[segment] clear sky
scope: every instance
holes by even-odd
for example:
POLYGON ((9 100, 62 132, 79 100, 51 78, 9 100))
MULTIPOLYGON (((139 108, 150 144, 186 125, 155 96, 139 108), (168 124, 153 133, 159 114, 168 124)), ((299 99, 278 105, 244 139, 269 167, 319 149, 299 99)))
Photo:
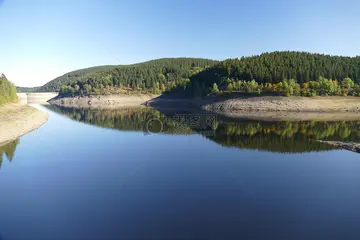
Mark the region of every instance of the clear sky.
POLYGON ((69 71, 91 66, 111 64, 129 64, 162 57, 201 57, 221 60, 225 59, 259 54, 266 51, 287 50, 294 50, 352 56, 360 55, 360 0, 302 0, 236 1, 224 0, 220 1, 204 0, 125 0, 0 0, 0 69, 11 81, 20 86, 39 86, 69 71))

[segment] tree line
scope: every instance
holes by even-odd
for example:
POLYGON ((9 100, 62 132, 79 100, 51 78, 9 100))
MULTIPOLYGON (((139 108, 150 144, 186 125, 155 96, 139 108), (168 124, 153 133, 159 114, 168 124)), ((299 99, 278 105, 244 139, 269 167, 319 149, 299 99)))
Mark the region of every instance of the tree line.
POLYGON ((121 89, 128 93, 131 92, 138 92, 159 94, 166 91, 170 91, 178 87, 185 88, 190 84, 190 77, 213 65, 218 62, 212 60, 195 58, 165 58, 132 65, 120 66, 103 71, 90 74, 83 77, 77 78, 65 85, 61 86, 60 93, 61 96, 68 96, 88 94, 98 94, 121 93, 121 89))
POLYGON ((106 65, 104 66, 98 66, 82 69, 77 70, 70 72, 67 73, 54 79, 42 86, 36 87, 21 87, 17 86, 17 91, 20 92, 59 92, 62 85, 67 84, 73 80, 77 78, 86 76, 87 75, 101 71, 104 71, 115 67, 117 66, 106 65))
POLYGON ((280 92, 289 95, 296 95, 297 90, 300 95, 308 96, 319 95, 359 95, 360 73, 360 57, 346 57, 317 54, 313 54, 304 52, 291 52, 280 52, 266 53, 256 56, 225 60, 191 77, 191 85, 188 89, 195 95, 205 95, 212 92, 223 91, 231 91, 234 89, 239 89, 239 91, 256 92, 266 91, 272 88, 272 92, 280 92))
POLYGON ((306 97, 325 96, 360 96, 360 85, 354 83, 353 79, 347 78, 343 79, 342 81, 327 79, 323 77, 319 77, 318 81, 311 81, 300 84, 293 79, 288 80, 286 79, 278 83, 259 83, 255 80, 247 81, 231 79, 227 79, 224 83, 223 90, 220 90, 219 86, 214 82, 208 92, 195 88, 195 94, 199 95, 209 93, 219 95, 236 92, 243 93, 251 93, 260 95, 261 93, 265 93, 289 96, 302 96, 306 97))
POLYGON ((16 87, 8 80, 4 74, 3 74, 1 75, 0 76, 0 105, 3 104, 11 102, 17 101, 18 97, 17 96, 16 87))
MULTIPOLYGON (((35 91, 59 91, 61 96, 68 96, 88 94, 109 94, 138 92, 159 94, 166 92, 177 92, 184 95, 194 95, 198 96, 221 92, 270 92, 288 96, 293 95, 310 96, 321 95, 359 95, 360 73, 360 57, 349 57, 315 54, 304 52, 285 51, 280 52, 265 53, 260 55, 219 61, 195 58, 165 58, 131 65, 103 66, 83 69, 68 73, 50 82, 39 88, 34 88, 35 91)), ((23 87, 24 92, 30 90, 23 87)))

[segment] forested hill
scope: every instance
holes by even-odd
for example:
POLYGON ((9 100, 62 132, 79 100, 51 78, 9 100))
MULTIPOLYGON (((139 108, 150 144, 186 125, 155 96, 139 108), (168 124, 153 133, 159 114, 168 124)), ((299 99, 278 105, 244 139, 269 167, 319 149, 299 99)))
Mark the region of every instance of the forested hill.
POLYGON ((17 87, 18 92, 56 92, 60 90, 61 85, 67 84, 68 83, 74 79, 79 77, 83 77, 89 74, 107 70, 115 67, 117 66, 108 65, 104 65, 106 66, 98 66, 82 69, 76 70, 65 74, 54 79, 42 86, 38 87, 31 88, 23 87, 17 87))
POLYGON ((6 78, 4 74, 1 74, 0 77, 0 105, 5 103, 17 101, 17 95, 15 86, 6 78))
MULTIPOLYGON (((286 51, 280 52, 265 53, 260 55, 235 59, 229 59, 221 62, 207 59, 193 58, 164 58, 131 65, 105 66, 96 67, 74 71, 57 78, 39 88, 29 89, 34 91, 60 91, 60 96, 66 96, 88 94, 99 94, 139 92, 150 92, 155 93, 172 92, 175 88, 181 95, 202 95, 215 93, 238 92, 256 93, 267 92, 283 95, 311 96, 322 95, 338 95, 345 96, 349 95, 360 96, 360 57, 352 57, 332 56, 328 55, 286 51)), ((30 91, 27 89, 19 88, 19 90, 30 91)))
POLYGON ((212 81, 222 77, 234 78, 248 81, 253 79, 260 83, 277 83, 285 79, 294 79, 299 83, 317 80, 320 76, 331 79, 343 79, 347 77, 352 78, 356 82, 360 82, 360 57, 346 57, 317 54, 313 54, 304 52, 274 52, 272 53, 266 53, 256 56, 225 60, 211 68, 198 74, 194 79, 205 81, 212 81))
POLYGON ((281 83, 285 80, 291 80, 294 88, 296 83, 298 87, 306 82, 305 87, 315 85, 321 80, 332 85, 341 85, 344 79, 351 80, 356 83, 360 83, 360 57, 350 57, 334 56, 301 52, 294 52, 289 51, 285 52, 278 52, 266 53, 256 56, 225 60, 195 75, 191 79, 191 86, 193 91, 198 92, 203 92, 214 86, 214 91, 217 92, 217 87, 220 89, 226 89, 229 84, 229 91, 235 90, 237 84, 239 90, 244 89, 249 91, 264 90, 266 84, 275 91, 280 90, 289 83, 281 83), (250 80, 252 87, 245 86, 246 84, 250 85, 250 80), (280 82, 280 86, 274 86, 280 82))
POLYGON ((196 58, 164 58, 131 65, 123 65, 107 69, 103 71, 95 72, 73 80, 68 84, 62 87, 60 93, 62 96, 82 94, 93 94, 118 93, 120 89, 126 92, 132 91, 160 93, 165 91, 169 91, 177 87, 186 87, 190 82, 190 77, 202 71, 206 68, 212 66, 218 62, 213 60, 196 58))

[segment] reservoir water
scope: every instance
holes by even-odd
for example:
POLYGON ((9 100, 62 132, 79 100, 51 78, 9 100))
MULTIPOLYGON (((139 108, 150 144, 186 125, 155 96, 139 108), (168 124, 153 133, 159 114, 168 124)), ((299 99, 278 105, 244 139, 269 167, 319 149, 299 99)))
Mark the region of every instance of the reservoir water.
POLYGON ((180 113, 171 114, 148 109, 83 110, 37 105, 36 107, 49 113, 49 121, 39 129, 24 136, 0 148, 0 191, 0 240, 17 239, 360 239, 360 155, 319 143, 315 139, 351 141, 360 141, 359 122, 268 122, 227 119, 211 114, 180 113))

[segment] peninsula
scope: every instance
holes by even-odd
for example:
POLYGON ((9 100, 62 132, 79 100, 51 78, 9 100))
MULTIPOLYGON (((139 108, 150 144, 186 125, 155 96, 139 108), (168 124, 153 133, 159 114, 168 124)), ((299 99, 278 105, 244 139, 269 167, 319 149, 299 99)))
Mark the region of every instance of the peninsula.
POLYGON ((302 52, 280 52, 264 53, 260 55, 219 61, 195 58, 172 58, 160 59, 131 65, 103 66, 76 71, 55 79, 36 90, 59 91, 59 96, 49 102, 57 105, 89 107, 114 106, 129 106, 130 102, 137 105, 142 104, 149 106, 178 108, 186 106, 199 107, 206 110, 220 113, 249 112, 315 112, 319 113, 348 112, 356 113, 360 111, 360 57, 351 57, 335 56, 302 52))

